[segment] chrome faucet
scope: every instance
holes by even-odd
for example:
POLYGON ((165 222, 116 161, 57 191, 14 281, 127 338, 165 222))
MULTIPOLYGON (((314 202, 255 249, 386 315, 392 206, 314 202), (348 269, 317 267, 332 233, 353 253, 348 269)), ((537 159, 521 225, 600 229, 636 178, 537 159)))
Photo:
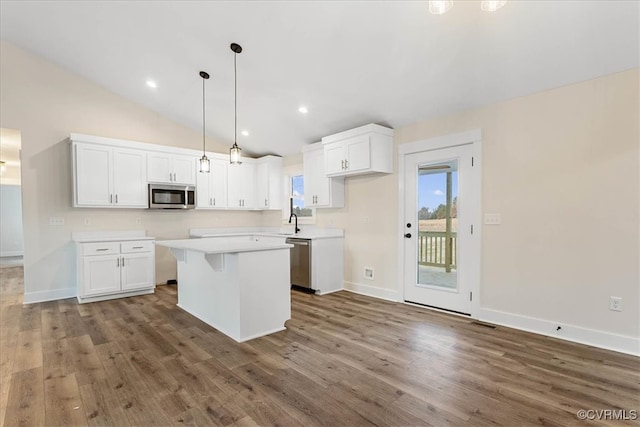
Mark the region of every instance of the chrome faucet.
POLYGON ((289 220, 288 222, 291 223, 293 218, 295 217, 295 230, 294 234, 296 234, 301 231, 300 230, 298 227, 298 219, 297 214, 296 214, 292 212, 290 215, 289 220))

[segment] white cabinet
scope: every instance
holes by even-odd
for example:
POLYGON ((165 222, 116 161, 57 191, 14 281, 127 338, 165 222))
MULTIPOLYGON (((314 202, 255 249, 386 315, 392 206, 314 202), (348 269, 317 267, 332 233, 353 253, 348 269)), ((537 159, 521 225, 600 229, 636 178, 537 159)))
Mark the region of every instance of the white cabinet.
POLYGON ((241 165, 228 165, 228 181, 227 185, 228 191, 228 209, 253 209, 255 205, 255 164, 248 161, 250 159, 245 159, 241 165))
POLYGON ((386 173, 393 173, 393 130, 375 124, 371 124, 323 138, 322 142, 324 146, 324 171, 327 176, 346 176, 366 174, 379 172, 386 173))
POLYGON ((281 157, 273 156, 266 156, 256 160, 255 183, 255 190, 256 194, 255 203, 255 208, 263 210, 276 209, 282 209, 283 199, 283 162, 281 157))
POLYGON ((196 187, 196 208, 203 209, 218 209, 227 207, 227 180, 228 160, 220 159, 210 158, 210 173, 205 173, 197 172, 196 187))
POLYGON ((344 177, 327 178, 324 172, 324 153, 322 143, 315 143, 303 148, 304 193, 305 197, 305 207, 330 208, 335 208, 344 207, 344 177))
POLYGON ((147 156, 148 168, 147 178, 149 182, 194 185, 196 182, 196 157, 186 155, 157 152, 149 152, 147 156))
POLYGON ((115 298, 152 293, 155 287, 155 246, 152 240, 115 241, 96 242, 77 242, 77 257, 78 301, 82 303, 115 298))
POLYGON ((72 146, 73 160, 74 207, 147 208, 146 155, 145 151, 88 143, 74 142, 72 146))

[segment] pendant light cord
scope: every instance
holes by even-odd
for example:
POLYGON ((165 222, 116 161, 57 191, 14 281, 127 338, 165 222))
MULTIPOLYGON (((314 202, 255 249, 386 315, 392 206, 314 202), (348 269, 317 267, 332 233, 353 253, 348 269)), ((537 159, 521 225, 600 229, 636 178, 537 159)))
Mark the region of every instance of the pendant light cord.
POLYGON ((205 78, 202 79, 203 85, 203 155, 205 155, 205 116, 205 78))
POLYGON ((238 53, 234 52, 234 144, 237 145, 237 54, 238 53))

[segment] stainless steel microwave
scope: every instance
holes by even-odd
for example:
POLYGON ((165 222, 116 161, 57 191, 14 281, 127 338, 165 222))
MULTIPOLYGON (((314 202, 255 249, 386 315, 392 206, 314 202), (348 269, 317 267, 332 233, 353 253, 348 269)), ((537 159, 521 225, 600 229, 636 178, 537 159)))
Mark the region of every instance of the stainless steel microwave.
POLYGON ((195 209, 195 186, 185 185, 149 184, 148 194, 149 200, 149 209, 195 209))

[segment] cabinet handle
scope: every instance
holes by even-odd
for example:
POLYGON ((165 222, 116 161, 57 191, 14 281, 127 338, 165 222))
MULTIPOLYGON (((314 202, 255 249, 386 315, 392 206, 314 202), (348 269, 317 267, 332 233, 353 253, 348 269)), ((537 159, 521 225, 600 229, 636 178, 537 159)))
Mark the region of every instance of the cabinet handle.
POLYGON ((131 249, 143 249, 143 246, 135 246, 131 249))
POLYGON ((117 205, 118 201, 118 196, 116 193, 115 198, 115 202, 117 205))
POLYGON ((348 160, 345 160, 345 169, 346 171, 349 167, 349 163, 348 160))
POLYGON ((264 206, 267 207, 268 205, 267 199, 265 197, 265 201, 264 206))
POLYGON ((170 181, 173 181, 173 177, 171 171, 169 175, 170 175, 170 181))
POLYGON ((126 266, 125 265, 125 259, 126 258, 122 257, 122 267, 126 266))
POLYGON ((98 248, 100 249, 96 249, 96 251, 106 251, 109 249, 107 248, 98 248))
POLYGON ((176 182, 177 181, 176 174, 174 171, 173 176, 173 181, 176 182))
POLYGON ((114 203, 113 202, 113 196, 114 195, 110 194, 109 201, 110 204, 114 203))
POLYGON ((343 170, 345 169, 344 160, 341 160, 341 169, 343 170))
POLYGON ((213 205, 213 201, 212 200, 214 199, 210 198, 210 205, 213 205))
POLYGON ((120 267, 120 259, 118 256, 117 261, 117 266, 120 267))
POLYGON ((216 200, 217 199, 213 198, 213 206, 217 205, 216 204, 216 200))

